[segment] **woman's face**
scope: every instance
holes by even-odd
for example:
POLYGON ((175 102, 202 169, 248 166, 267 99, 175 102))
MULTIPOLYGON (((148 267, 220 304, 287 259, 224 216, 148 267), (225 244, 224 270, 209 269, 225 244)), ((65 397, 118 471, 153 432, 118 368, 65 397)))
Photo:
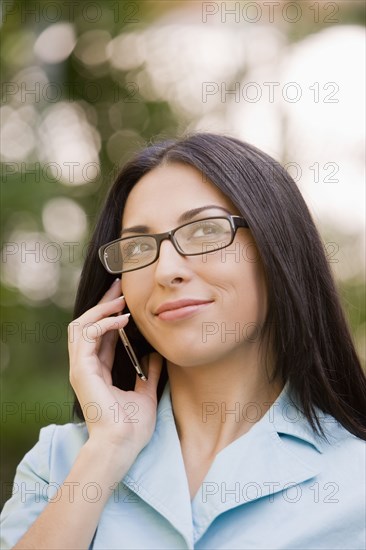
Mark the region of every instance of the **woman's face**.
MULTIPOLYGON (((259 344, 259 329, 265 320, 267 309, 267 296, 263 269, 250 229, 239 228, 233 242, 229 247, 203 255, 183 256, 176 251, 169 240, 164 240, 161 245, 159 258, 156 262, 142 269, 122 274, 122 290, 132 316, 141 332, 154 348, 171 362, 183 366, 201 365, 216 362, 235 350, 259 344), (169 301, 174 309, 177 300, 195 300, 202 304, 177 308, 174 312, 157 314, 158 308, 169 301)), ((122 229, 139 225, 147 226, 146 233, 159 233, 171 230, 185 222, 180 221, 181 216, 193 209, 205 208, 186 221, 194 221, 213 216, 241 215, 228 198, 195 168, 183 164, 175 163, 156 168, 142 177, 129 194, 122 219, 122 229)))

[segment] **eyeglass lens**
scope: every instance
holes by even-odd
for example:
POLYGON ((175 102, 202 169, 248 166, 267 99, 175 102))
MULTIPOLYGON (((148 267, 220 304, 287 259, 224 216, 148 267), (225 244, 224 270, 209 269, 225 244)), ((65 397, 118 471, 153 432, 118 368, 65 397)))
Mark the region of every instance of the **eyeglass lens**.
MULTIPOLYGON (((225 218, 212 218, 189 223, 177 229, 174 233, 175 244, 183 254, 192 255, 205 254, 224 247, 229 244, 232 238, 232 228, 229 220, 225 218)), ((157 240, 152 236, 144 235, 123 239, 112 244, 105 249, 104 257, 109 269, 116 272, 127 271, 142 267, 151 263, 155 260, 157 253, 157 240)))

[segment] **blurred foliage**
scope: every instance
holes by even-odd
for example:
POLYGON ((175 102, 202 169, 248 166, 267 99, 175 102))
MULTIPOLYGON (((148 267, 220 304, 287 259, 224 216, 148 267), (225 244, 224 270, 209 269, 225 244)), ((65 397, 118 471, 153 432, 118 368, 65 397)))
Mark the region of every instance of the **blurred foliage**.
MULTIPOLYGON (((76 129, 83 123, 97 153, 101 168, 99 176, 86 183, 75 185, 35 167, 37 162, 52 162, 52 156, 64 143, 56 143, 49 156, 43 157, 48 142, 47 131, 42 141, 38 132, 34 133, 35 144, 29 147, 18 121, 4 146, 6 162, 2 170, 2 206, 1 227, 4 243, 15 239, 16 232, 41 234, 58 245, 64 257, 57 264, 46 255, 44 269, 54 263, 59 283, 55 293, 42 297, 42 284, 37 286, 37 280, 27 287, 25 266, 14 264, 3 280, 1 287, 2 319, 1 355, 2 359, 2 502, 8 498, 16 464, 37 439, 39 427, 52 423, 63 423, 71 420, 72 393, 68 381, 67 326, 72 318, 72 305, 83 258, 82 248, 87 241, 117 164, 123 164, 132 153, 151 139, 171 137, 181 133, 184 114, 180 117, 167 100, 157 94, 141 94, 136 82, 138 71, 134 68, 118 68, 118 61, 128 67, 128 60, 118 60, 112 68, 103 52, 104 42, 153 25, 158 18, 169 15, 174 22, 174 13, 184 9, 201 10, 201 2, 168 1, 98 2, 58 2, 60 9, 56 11, 57 2, 35 2, 22 0, 3 2, 3 17, 1 65, 3 88, 3 117, 16 116, 17 109, 31 130, 46 120, 52 106, 59 104, 77 105, 83 110, 76 112, 76 129), (86 214, 87 229, 65 240, 76 242, 74 255, 70 261, 70 247, 65 249, 62 237, 47 233, 44 220, 44 206, 54 198, 67 198, 76 203, 86 214), (72 22, 77 46, 59 62, 47 62, 47 50, 37 56, 34 49, 37 38, 51 25, 60 22, 72 22), (33 70, 37 84, 37 70, 62 93, 55 103, 42 96, 32 101, 31 95, 19 95, 11 85, 19 86, 18 79, 24 70, 33 70), (87 32, 102 32, 91 36, 91 43, 82 48, 87 32), (85 4, 97 5, 98 11, 85 11, 85 4), (16 158, 16 147, 23 147, 24 154, 16 158), (96 84, 101 96, 96 99, 92 94, 96 84), (70 18, 65 8, 72 6, 73 13, 70 18), (86 63, 89 55, 94 57, 86 63)), ((340 282, 340 293, 360 350, 360 332, 366 325, 365 289, 357 276, 340 282)), ((298 40, 321 29, 326 23, 315 24, 310 10, 296 25, 282 24, 290 41, 298 40)), ((364 23, 364 4, 360 2, 344 2, 341 23, 364 23)), ((5 261, 5 269, 16 253, 9 249, 5 261)), ((43 276, 39 266, 29 267, 36 269, 34 278, 43 276)), ((73 139, 74 127, 71 123, 68 138, 73 139)), ((65 111, 65 126, 71 114, 65 111)), ((65 229, 71 223, 65 218, 65 229)), ((50 52, 55 48, 50 42, 50 52)), ((298 4, 304 9, 304 1, 298 4)), ((51 117, 48 126, 53 124, 51 117)))

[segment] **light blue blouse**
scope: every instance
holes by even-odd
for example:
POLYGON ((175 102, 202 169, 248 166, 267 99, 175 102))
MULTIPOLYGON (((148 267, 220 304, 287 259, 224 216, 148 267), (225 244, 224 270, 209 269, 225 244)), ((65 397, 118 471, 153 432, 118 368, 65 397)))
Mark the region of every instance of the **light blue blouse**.
MULTIPOLYGON (((246 433, 217 454, 198 492, 191 502, 180 444, 173 416, 169 384, 168 382, 158 406, 156 429, 150 441, 141 452, 105 506, 90 548, 95 549, 170 549, 267 549, 364 549, 366 540, 365 524, 366 444, 348 432, 331 417, 318 411, 319 417, 327 432, 328 442, 317 437, 304 417, 290 400, 290 389, 287 383, 276 401, 263 417, 246 433)), ((51 425, 41 429, 39 441, 25 456, 17 468, 12 498, 6 503, 1 516, 1 550, 11 548, 28 529, 64 481, 88 435, 85 423, 75 424, 70 423, 62 426, 51 425)), ((98 487, 85 487, 85 499, 98 498, 98 487)))

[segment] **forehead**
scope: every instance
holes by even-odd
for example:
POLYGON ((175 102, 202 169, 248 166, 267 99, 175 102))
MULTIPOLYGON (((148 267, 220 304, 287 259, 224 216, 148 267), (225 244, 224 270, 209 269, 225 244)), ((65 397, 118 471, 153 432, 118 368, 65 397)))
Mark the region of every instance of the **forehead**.
MULTIPOLYGON (((190 209, 212 204, 224 207, 230 210, 232 214, 241 214, 229 199, 205 176, 195 168, 191 166, 177 163, 172 164, 159 166, 142 177, 136 184, 131 191, 126 202, 122 222, 123 226, 150 221, 165 220, 169 223, 174 223, 182 213, 190 209)), ((209 210, 207 215, 211 215, 209 210)))

